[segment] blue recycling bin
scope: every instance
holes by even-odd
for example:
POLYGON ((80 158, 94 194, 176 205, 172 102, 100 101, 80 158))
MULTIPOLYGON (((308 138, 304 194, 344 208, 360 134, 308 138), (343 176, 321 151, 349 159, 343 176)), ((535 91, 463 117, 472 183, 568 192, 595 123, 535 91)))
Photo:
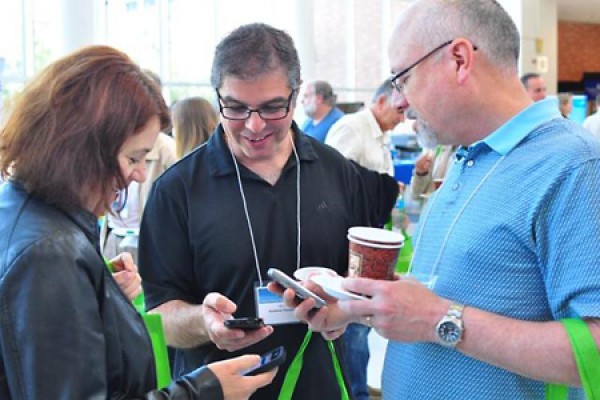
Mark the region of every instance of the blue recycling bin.
POLYGON ((396 180, 402 182, 407 186, 410 182, 415 164, 415 160, 405 160, 393 159, 394 167, 394 175, 396 180))

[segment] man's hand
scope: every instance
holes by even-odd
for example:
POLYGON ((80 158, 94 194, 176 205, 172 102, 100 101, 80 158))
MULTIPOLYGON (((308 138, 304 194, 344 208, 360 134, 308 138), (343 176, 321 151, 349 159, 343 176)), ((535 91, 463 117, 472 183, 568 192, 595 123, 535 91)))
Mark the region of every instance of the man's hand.
POLYGON ((348 278, 343 281, 342 286, 346 290, 363 294, 370 297, 370 300, 344 301, 337 303, 344 314, 351 315, 356 320, 372 327, 382 336, 391 340, 406 342, 427 341, 432 342, 436 341, 435 332, 435 325, 445 314, 451 302, 438 296, 422 284, 411 278, 401 278, 394 281, 376 280, 361 278, 348 278))
POLYGON ((423 176, 429 173, 432 166, 433 160, 433 156, 432 152, 428 151, 420 156, 415 162, 415 172, 419 175, 423 176))
POLYGON ((295 308, 294 315, 300 320, 306 322, 311 330, 321 333, 324 338, 328 340, 334 340, 341 336, 344 332, 349 322, 348 316, 341 312, 337 306, 337 299, 326 294, 320 286, 310 281, 304 281, 304 286, 318 295, 327 302, 327 307, 316 308, 316 303, 314 299, 310 298, 303 300, 299 299, 293 289, 284 289, 278 284, 272 281, 268 285, 268 289, 273 292, 282 295, 287 306, 295 308))
POLYGON ((271 334, 274 330, 272 326, 266 326, 255 330, 247 331, 239 329, 231 329, 224 326, 224 320, 231 318, 237 307, 233 302, 226 297, 218 293, 213 292, 208 294, 203 301, 203 315, 204 323, 209 339, 220 349, 230 351, 235 351, 249 346, 262 340, 271 334))

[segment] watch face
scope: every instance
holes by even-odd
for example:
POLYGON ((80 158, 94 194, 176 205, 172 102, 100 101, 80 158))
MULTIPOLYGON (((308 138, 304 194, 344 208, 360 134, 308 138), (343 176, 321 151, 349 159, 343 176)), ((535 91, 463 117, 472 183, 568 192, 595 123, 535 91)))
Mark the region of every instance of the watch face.
POLYGON ((461 334, 460 328, 453 322, 449 321, 445 321, 439 325, 438 330, 438 335, 444 342, 449 343, 454 343, 460 340, 461 334))

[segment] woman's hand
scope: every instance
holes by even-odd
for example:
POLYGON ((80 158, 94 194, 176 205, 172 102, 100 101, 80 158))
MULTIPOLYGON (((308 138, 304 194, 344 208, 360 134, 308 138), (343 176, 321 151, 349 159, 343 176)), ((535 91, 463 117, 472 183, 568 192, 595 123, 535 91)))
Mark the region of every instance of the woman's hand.
POLYGON ((137 265, 134 263, 133 258, 130 253, 125 252, 118 255, 110 261, 115 272, 112 275, 118 285, 128 299, 132 302, 142 291, 141 280, 141 276, 139 275, 137 265))
POLYGON ((260 363, 260 357, 256 355, 245 355, 243 356, 209 364, 208 367, 217 377, 221 385, 224 395, 224 400, 243 400, 247 399, 259 388, 267 385, 272 382, 277 372, 277 368, 267 372, 253 376, 246 376, 242 375, 243 371, 247 370, 260 363))

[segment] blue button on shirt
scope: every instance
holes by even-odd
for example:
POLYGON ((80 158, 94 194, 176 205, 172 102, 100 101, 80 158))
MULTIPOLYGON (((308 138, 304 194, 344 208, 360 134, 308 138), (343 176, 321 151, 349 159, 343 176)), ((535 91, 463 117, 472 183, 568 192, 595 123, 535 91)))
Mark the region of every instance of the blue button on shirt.
MULTIPOLYGON (((457 159, 450 169, 442 186, 429 201, 415 236, 414 273, 430 273, 434 267, 438 278, 434 291, 442 297, 511 318, 534 321, 547 321, 570 317, 600 317, 600 143, 576 124, 561 117, 553 101, 541 101, 530 106, 485 139, 457 152, 457 159)), ((387 399, 512 399, 544 399, 544 383, 532 380, 468 357, 455 350, 431 343, 407 344, 390 341, 386 355, 383 377, 383 397, 387 399)), ((582 390, 570 389, 570 399, 584 398, 582 390)))

